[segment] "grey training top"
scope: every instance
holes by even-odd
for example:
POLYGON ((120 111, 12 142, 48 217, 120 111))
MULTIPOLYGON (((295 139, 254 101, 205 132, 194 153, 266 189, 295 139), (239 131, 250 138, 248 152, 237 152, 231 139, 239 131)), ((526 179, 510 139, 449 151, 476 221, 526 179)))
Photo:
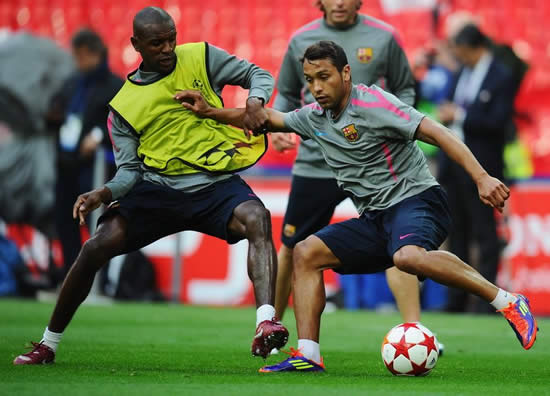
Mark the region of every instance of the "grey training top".
MULTIPOLYGON (((277 86, 278 92, 273 107, 281 112, 289 112, 315 100, 306 87, 306 83, 303 75, 301 59, 307 47, 321 40, 331 40, 343 47, 347 55, 352 72, 352 78, 354 82, 368 85, 375 84, 388 91, 393 93, 402 101, 410 105, 414 105, 414 79, 407 59, 391 26, 377 19, 364 15, 358 15, 356 23, 345 29, 339 29, 328 25, 323 18, 317 19, 298 30, 291 39, 280 70, 277 86)), ((310 140, 301 142, 292 174, 306 177, 321 178, 333 178, 334 176, 325 162, 316 143, 310 140)))
POLYGON ((333 119, 332 111, 325 111, 316 103, 309 104, 298 110, 286 114, 284 119, 286 127, 317 143, 326 162, 331 168, 340 188, 351 194, 356 207, 361 214, 365 211, 385 209, 438 184, 428 169, 424 155, 414 141, 417 128, 424 115, 385 91, 374 85, 368 87, 361 84, 353 86, 348 104, 337 119, 333 119))
MULTIPOLYGON (((172 176, 167 176, 145 168, 137 155, 137 149, 139 145, 139 139, 124 123, 119 117, 111 112, 108 121, 108 127, 114 147, 115 160, 117 165, 117 171, 113 179, 105 184, 112 192, 113 200, 117 199, 126 194, 138 180, 142 179, 158 184, 170 187, 185 192, 193 192, 204 188, 214 183, 230 177, 232 175, 213 175, 202 172, 184 175, 172 176)), ((273 91, 274 80, 270 73, 247 61, 236 57, 217 47, 209 45, 207 52, 210 83, 214 91, 220 96, 224 85, 238 85, 249 90, 249 97, 259 97, 267 104, 273 91)), ((155 81, 159 73, 151 72, 145 72, 139 69, 131 78, 139 80, 143 83, 155 81)))

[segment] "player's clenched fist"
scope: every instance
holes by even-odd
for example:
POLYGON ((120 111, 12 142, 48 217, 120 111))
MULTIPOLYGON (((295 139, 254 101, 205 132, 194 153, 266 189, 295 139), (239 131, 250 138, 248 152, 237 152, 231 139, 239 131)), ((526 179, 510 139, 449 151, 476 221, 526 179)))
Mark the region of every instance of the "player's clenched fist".
POLYGON ((485 174, 477 180, 477 184, 479 196, 482 202, 502 212, 505 202, 510 196, 510 192, 509 188, 504 185, 499 179, 492 177, 487 174, 485 174))
POLYGON ((244 116, 243 121, 243 126, 245 130, 250 130, 257 134, 267 133, 268 116, 267 112, 263 106, 263 102, 261 99, 254 97, 249 97, 246 103, 246 107, 244 116))

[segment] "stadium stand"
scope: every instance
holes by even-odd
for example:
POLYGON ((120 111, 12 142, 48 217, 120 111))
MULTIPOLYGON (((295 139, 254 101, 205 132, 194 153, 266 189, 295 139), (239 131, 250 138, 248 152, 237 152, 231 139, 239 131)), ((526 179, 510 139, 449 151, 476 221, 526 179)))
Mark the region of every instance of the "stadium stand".
MULTIPOLYGON (((161 6, 174 16, 178 28, 180 41, 207 41, 253 61, 276 75, 289 38, 296 29, 322 14, 308 2, 296 2, 289 0, 237 0, 230 2, 219 0, 195 2, 180 0, 148 1, 139 0, 130 2, 101 0, 96 1, 76 0, 5 0, 0 3, 0 27, 29 30, 37 34, 51 37, 63 45, 68 47, 70 35, 81 26, 88 26, 100 32, 109 46, 112 69, 122 75, 138 66, 139 58, 129 43, 131 20, 136 11, 147 5, 161 6)), ((501 0, 496 7, 493 0, 447 0, 446 16, 458 10, 470 12, 488 35, 500 42, 508 44, 531 65, 517 100, 518 113, 524 114, 519 123, 521 137, 532 150, 536 175, 550 176, 550 148, 540 144, 549 137, 547 111, 550 105, 550 31, 544 28, 550 14, 550 3, 544 0, 501 0)), ((411 59, 417 49, 427 45, 434 39, 431 10, 408 8, 399 13, 385 14, 382 1, 363 1, 362 12, 386 20, 396 27, 402 38, 406 52, 411 59)), ((223 94, 227 105, 242 104, 246 94, 233 87, 223 94)), ((264 163, 291 164, 294 155, 271 153, 264 159, 264 163)))

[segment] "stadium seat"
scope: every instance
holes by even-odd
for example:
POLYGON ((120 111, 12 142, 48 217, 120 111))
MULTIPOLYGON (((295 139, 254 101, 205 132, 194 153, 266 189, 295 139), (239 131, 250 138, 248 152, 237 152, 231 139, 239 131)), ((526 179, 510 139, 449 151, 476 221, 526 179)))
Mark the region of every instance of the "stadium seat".
POLYGON ((2 2, 0 5, 0 28, 15 28, 15 7, 9 2, 2 2))

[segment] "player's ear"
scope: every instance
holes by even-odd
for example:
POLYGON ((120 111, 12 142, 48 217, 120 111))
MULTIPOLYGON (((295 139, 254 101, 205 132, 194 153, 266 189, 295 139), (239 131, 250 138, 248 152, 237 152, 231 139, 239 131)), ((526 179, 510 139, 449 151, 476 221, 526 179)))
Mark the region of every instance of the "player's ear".
POLYGON ((342 70, 342 76, 345 83, 346 81, 346 83, 351 81, 351 68, 349 64, 347 64, 342 70))
POLYGON ((139 41, 136 37, 132 36, 130 39, 132 45, 137 52, 140 52, 139 45, 139 41))

